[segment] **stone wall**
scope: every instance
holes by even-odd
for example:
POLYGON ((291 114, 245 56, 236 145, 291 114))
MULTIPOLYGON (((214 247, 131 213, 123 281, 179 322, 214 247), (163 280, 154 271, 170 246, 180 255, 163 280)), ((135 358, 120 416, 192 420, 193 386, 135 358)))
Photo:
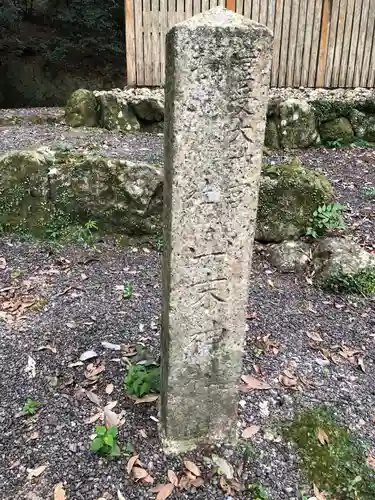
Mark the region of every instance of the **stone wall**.
MULTIPOLYGON (((272 149, 287 149, 304 148, 319 144, 348 144, 360 139, 370 142, 375 142, 375 96, 372 90, 359 89, 352 91, 335 90, 327 91, 320 89, 313 90, 271 89, 267 117, 265 147, 272 149)), ((145 89, 116 89, 109 91, 91 91, 80 89, 73 93, 66 106, 65 117, 67 124, 73 127, 85 126, 98 127, 127 132, 146 131, 162 131, 164 116, 164 89, 145 89)))

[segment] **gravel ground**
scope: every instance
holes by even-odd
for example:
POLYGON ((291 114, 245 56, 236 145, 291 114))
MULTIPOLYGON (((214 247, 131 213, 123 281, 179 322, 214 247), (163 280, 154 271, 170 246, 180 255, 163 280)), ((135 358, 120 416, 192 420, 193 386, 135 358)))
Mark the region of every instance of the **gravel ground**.
MULTIPOLYGON (((148 492, 150 486, 133 483, 126 471, 126 458, 108 464, 89 453, 88 446, 95 424, 87 421, 99 411, 83 390, 95 392, 102 405, 117 401, 114 412, 124 412, 119 441, 123 446, 129 438, 155 482, 165 483, 168 468, 179 474, 183 471, 182 458, 166 457, 162 454, 157 432, 157 408, 155 404, 135 405, 123 392, 126 347, 142 341, 154 355, 158 355, 161 296, 160 254, 147 248, 117 249, 103 242, 96 250, 68 247, 52 251, 41 245, 2 238, 0 244, 0 294, 0 356, 2 404, 0 410, 1 437, 0 442, 0 498, 4 500, 52 500, 54 485, 63 481, 69 500, 117 499, 117 489, 127 500, 156 498, 148 492), (96 382, 90 386, 83 366, 69 367, 88 349, 94 349, 99 356, 92 363, 106 366, 96 382), (28 396, 43 403, 35 418, 22 416, 20 411, 28 396), (125 301, 119 288, 127 283, 133 283, 134 295, 125 301), (103 348, 102 341, 124 345, 125 354, 103 348), (28 479, 28 469, 48 465, 38 477, 28 479), (35 362, 35 374, 25 371, 30 355, 35 362), (112 383, 115 390, 109 395, 104 391, 112 383)), ((262 257, 262 246, 256 246, 249 302, 249 320, 243 372, 260 377, 271 385, 271 390, 240 394, 239 426, 260 425, 260 431, 252 438, 253 453, 248 463, 243 464, 240 449, 222 449, 217 452, 241 471, 240 481, 264 484, 273 500, 296 499, 305 484, 293 449, 279 437, 274 426, 293 418, 297 410, 327 404, 334 408, 343 423, 375 448, 374 332, 375 328, 374 300, 330 295, 314 288, 304 276, 283 275, 272 269, 262 257), (357 364, 345 359, 348 349, 360 350, 365 372, 357 364), (286 387, 279 378, 286 369, 294 376, 297 387, 286 387), (323 364, 322 350, 333 355, 334 362, 323 364)), ((375 250, 374 202, 363 198, 360 191, 367 186, 375 187, 375 151, 350 149, 340 151, 317 149, 299 153, 304 163, 325 173, 334 184, 341 202, 348 204, 348 231, 370 251, 375 250)), ((70 131, 65 126, 15 126, 0 129, 0 151, 69 141, 77 150, 98 149, 108 154, 149 161, 162 161, 162 137, 150 135, 120 136, 95 129, 70 131)), ((169 497, 203 500, 230 499, 217 484, 219 479, 204 461, 202 452, 187 456, 201 467, 205 483, 202 487, 169 497)), ((251 493, 241 493, 236 498, 252 499, 251 493)), ((278 161, 284 157, 269 157, 267 161, 278 161)))

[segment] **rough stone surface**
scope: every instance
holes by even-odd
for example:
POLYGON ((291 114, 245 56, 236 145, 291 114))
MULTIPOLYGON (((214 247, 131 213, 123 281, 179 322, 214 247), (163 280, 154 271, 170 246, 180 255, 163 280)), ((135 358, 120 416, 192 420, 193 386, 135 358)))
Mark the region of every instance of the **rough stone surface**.
POLYGON ((71 223, 84 223, 89 219, 95 220, 100 228, 124 233, 137 235, 153 231, 160 226, 162 172, 159 166, 93 155, 78 155, 63 151, 41 148, 34 151, 11 152, 0 157, 0 224, 7 231, 27 231, 41 237, 52 223, 56 227, 59 218, 71 223))
POLYGON ((140 130, 140 126, 138 120, 122 92, 115 90, 111 91, 96 92, 95 94, 99 102, 100 116, 100 122, 102 127, 111 130, 115 130, 127 132, 136 131, 140 130))
POLYGON ((311 260, 310 253, 310 246, 306 243, 298 241, 286 241, 279 244, 272 244, 267 246, 266 251, 267 256, 272 265, 282 272, 291 273, 298 273, 304 271, 308 266, 311 260))
POLYGON ((266 242, 279 242, 290 239, 296 239, 301 236, 309 225, 309 221, 317 207, 333 200, 333 190, 328 180, 322 175, 303 167, 297 157, 291 163, 285 164, 267 165, 263 167, 260 185, 258 214, 257 219, 256 240, 266 242))
POLYGON ((223 8, 215 8, 174 27, 167 35, 167 54, 164 219, 165 245, 163 277, 164 301, 162 336, 162 370, 161 425, 166 450, 179 452, 200 442, 234 439, 236 433, 237 387, 241 373, 241 362, 246 320, 245 318, 257 202, 258 183, 264 139, 272 43, 272 34, 267 28, 223 8))
POLYGON ((124 90, 124 97, 139 119, 146 122, 159 122, 164 120, 164 91, 159 89, 139 88, 141 89, 132 89, 124 90))
POLYGON ((342 238, 326 238, 319 243, 313 254, 313 263, 317 278, 324 280, 339 272, 345 274, 354 274, 362 270, 375 267, 375 256, 365 250, 360 246, 352 241, 342 238))
POLYGON ((281 146, 286 149, 301 148, 308 147, 317 141, 318 135, 316 129, 316 123, 313 109, 306 101, 295 99, 288 99, 280 103, 279 110, 280 117, 279 126, 279 136, 281 146))
POLYGON ((341 117, 333 120, 322 123, 319 128, 321 139, 324 142, 334 141, 338 141, 342 143, 350 143, 354 138, 354 134, 353 129, 349 120, 345 117, 341 117))
POLYGON ((274 149, 279 149, 280 147, 279 139, 278 134, 278 128, 276 122, 271 118, 267 120, 265 132, 265 145, 267 148, 274 149))
POLYGON ((65 113, 65 120, 68 125, 72 127, 78 127, 83 126, 94 127, 99 125, 98 103, 93 92, 85 89, 79 89, 73 93, 66 104, 65 113))
POLYGON ((355 109, 351 111, 350 117, 350 121, 356 136, 370 142, 375 142, 375 115, 370 115, 355 109))

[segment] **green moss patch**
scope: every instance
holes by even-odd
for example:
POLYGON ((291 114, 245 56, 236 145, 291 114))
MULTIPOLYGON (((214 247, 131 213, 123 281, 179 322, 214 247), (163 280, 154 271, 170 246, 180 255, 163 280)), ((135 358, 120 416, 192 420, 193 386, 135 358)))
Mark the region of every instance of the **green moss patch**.
POLYGON ((375 474, 367 464, 367 458, 368 452, 367 447, 347 430, 339 425, 336 418, 331 410, 319 408, 301 413, 291 425, 284 429, 285 437, 295 445, 303 468, 309 482, 315 484, 319 489, 330 494, 329 499, 344 500, 373 500, 375 496, 375 474))
POLYGON ((368 268, 370 269, 365 269, 353 274, 349 274, 342 271, 332 274, 321 284, 322 288, 336 293, 349 294, 358 294, 364 296, 375 294, 375 268, 368 268))

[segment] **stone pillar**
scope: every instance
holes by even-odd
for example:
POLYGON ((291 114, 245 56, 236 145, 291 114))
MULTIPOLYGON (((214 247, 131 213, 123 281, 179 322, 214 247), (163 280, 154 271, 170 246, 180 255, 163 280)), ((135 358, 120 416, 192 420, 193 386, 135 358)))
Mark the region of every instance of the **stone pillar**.
POLYGON ((250 268, 257 209, 258 187, 263 149, 272 46, 272 33, 268 28, 225 9, 215 8, 172 27, 167 36, 164 227, 162 354, 161 429, 166 451, 179 452, 193 448, 197 443, 232 440, 236 437, 237 397, 245 332, 250 268))

